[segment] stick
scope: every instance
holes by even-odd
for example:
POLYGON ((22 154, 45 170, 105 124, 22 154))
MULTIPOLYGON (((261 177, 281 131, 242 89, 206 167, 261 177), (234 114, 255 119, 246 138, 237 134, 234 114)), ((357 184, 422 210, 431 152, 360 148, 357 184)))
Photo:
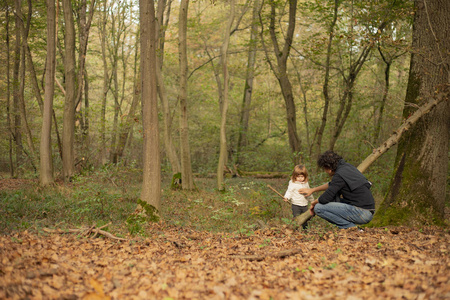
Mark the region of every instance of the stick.
MULTIPOLYGON (((309 210, 308 210, 295 218, 295 222, 300 226, 301 226, 310 219, 312 218, 312 216, 309 210)), ((284 196, 282 195, 272 187, 269 185, 267 185, 267 186, 281 197, 284 199, 284 196)))
POLYGON ((285 197, 272 187, 273 186, 267 185, 269 188, 277 194, 284 199, 285 197))
POLYGON ((228 257, 239 259, 243 259, 251 261, 261 261, 268 257, 280 258, 284 258, 288 256, 295 255, 299 253, 302 253, 302 251, 301 248, 291 249, 281 251, 277 253, 272 253, 264 255, 232 255, 228 257))

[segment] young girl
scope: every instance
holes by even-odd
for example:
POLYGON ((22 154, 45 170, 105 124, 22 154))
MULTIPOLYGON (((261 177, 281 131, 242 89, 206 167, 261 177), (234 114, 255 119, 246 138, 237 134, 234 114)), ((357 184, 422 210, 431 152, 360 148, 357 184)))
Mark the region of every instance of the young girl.
MULTIPOLYGON (((294 218, 303 213, 308 211, 308 201, 310 202, 314 201, 314 197, 310 194, 307 198, 304 195, 300 194, 299 189, 304 188, 309 188, 308 177, 308 173, 304 165, 296 165, 291 176, 289 183, 288 188, 284 196, 284 201, 289 202, 290 199, 293 215, 294 218)), ((307 229, 307 222, 302 225, 303 229, 307 229)))

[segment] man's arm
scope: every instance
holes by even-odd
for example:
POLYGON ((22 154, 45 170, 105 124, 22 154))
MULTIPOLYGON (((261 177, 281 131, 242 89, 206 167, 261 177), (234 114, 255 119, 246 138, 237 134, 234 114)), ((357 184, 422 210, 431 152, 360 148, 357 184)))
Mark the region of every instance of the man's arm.
POLYGON ((312 193, 317 192, 324 191, 328 189, 328 183, 326 183, 322 185, 317 187, 311 188, 303 188, 299 189, 299 193, 305 196, 306 197, 310 196, 312 193))
POLYGON ((346 184, 342 177, 337 174, 333 175, 333 176, 328 188, 325 191, 318 199, 321 204, 326 204, 330 202, 335 202, 336 198, 340 191, 346 184))

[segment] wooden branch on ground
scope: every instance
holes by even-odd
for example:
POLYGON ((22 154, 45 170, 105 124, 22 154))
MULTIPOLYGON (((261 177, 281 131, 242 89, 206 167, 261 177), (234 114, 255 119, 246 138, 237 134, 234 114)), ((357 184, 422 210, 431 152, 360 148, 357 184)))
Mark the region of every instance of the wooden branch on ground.
POLYGON ((265 255, 232 255, 229 257, 237 259, 243 259, 251 261, 261 261, 268 257, 279 258, 284 258, 288 256, 295 255, 300 253, 303 251, 299 248, 295 248, 297 249, 290 249, 281 251, 276 253, 272 253, 265 255))
POLYGON ((121 241, 127 241, 127 239, 117 237, 110 233, 106 231, 102 230, 102 228, 104 228, 110 225, 112 223, 108 223, 108 224, 102 226, 98 228, 95 228, 95 225, 89 228, 70 229, 66 230, 56 229, 43 228, 44 231, 50 233, 57 233, 61 234, 69 232, 70 233, 82 233, 83 236, 88 236, 93 233, 94 233, 93 238, 95 238, 99 234, 109 238, 121 241))
POLYGON ((297 226, 301 226, 305 223, 310 219, 313 217, 308 208, 308 210, 295 218, 294 221, 295 222, 299 225, 297 226))

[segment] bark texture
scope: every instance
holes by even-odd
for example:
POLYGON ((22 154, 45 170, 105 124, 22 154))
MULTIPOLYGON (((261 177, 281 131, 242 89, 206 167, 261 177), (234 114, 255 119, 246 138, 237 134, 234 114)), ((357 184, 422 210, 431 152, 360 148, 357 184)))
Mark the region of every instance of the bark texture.
POLYGON ((140 0, 141 62, 142 97, 141 101, 142 107, 144 141, 143 158, 143 181, 141 195, 142 204, 147 203, 144 207, 147 214, 157 215, 160 209, 161 195, 161 175, 159 141, 157 96, 156 79, 156 69, 157 65, 156 60, 155 16, 154 1, 140 0))
POLYGON ((413 50, 403 117, 407 120, 415 109, 415 106, 424 104, 432 98, 444 97, 448 100, 440 102, 434 110, 422 118, 405 133, 400 141, 394 169, 394 175, 388 192, 373 222, 378 225, 399 224, 412 225, 439 224, 443 222, 446 192, 446 182, 448 174, 448 153, 450 125, 450 107, 448 99, 450 77, 449 72, 449 65, 450 41, 448 37, 450 25, 450 2, 445 0, 415 0, 416 11, 413 29, 413 50))
POLYGON ((190 151, 188 129, 187 100, 187 23, 187 19, 189 0, 182 0, 180 4, 179 21, 179 50, 180 72, 180 88, 179 92, 180 112, 180 130, 181 164, 181 170, 182 188, 189 190, 194 188, 190 151))
POLYGON ((47 54, 44 101, 43 106, 43 116, 41 136, 40 147, 40 185, 45 186, 54 183, 53 170, 53 166, 51 144, 51 131, 53 108, 53 101, 55 77, 56 55, 56 14, 55 1, 49 0, 47 3, 47 54))
POLYGON ((65 28, 65 35, 64 39, 65 51, 65 60, 64 64, 65 70, 65 92, 66 90, 64 109, 63 129, 62 140, 63 162, 63 173, 65 182, 70 180, 74 173, 74 158, 75 122, 76 81, 76 72, 75 49, 75 30, 74 19, 72 9, 72 5, 70 0, 63 0, 63 5, 65 28))
POLYGON ((228 51, 230 40, 231 29, 234 21, 235 15, 235 0, 230 0, 230 12, 227 25, 226 25, 224 33, 224 37, 221 49, 221 63, 223 75, 223 101, 221 109, 220 141, 220 148, 218 165, 217 172, 217 178, 218 190, 224 190, 224 169, 227 163, 227 148, 226 127, 227 115, 229 100, 229 81, 228 58, 228 51))

